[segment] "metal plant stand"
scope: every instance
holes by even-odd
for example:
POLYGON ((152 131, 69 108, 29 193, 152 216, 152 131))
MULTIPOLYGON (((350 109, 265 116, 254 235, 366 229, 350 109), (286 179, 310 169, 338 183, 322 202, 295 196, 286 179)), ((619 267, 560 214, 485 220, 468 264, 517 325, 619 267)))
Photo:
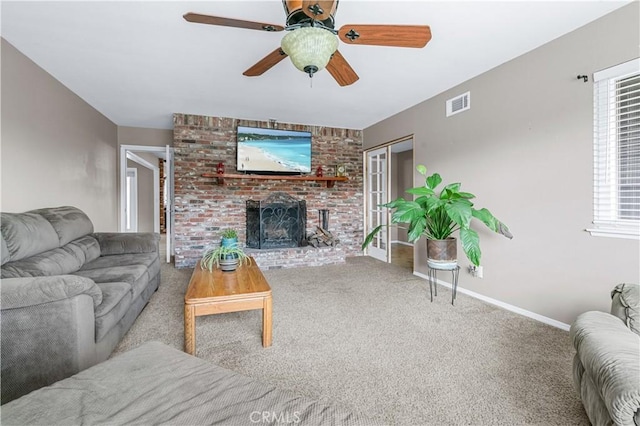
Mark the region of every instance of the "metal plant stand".
POLYGON ((435 296, 437 296, 437 285, 436 281, 437 277, 437 271, 441 270, 446 271, 451 271, 452 275, 452 306, 456 298, 457 291, 458 279, 460 267, 459 265, 448 265, 444 266, 436 265, 428 263, 428 277, 430 289, 431 301, 432 303, 435 289, 435 296))

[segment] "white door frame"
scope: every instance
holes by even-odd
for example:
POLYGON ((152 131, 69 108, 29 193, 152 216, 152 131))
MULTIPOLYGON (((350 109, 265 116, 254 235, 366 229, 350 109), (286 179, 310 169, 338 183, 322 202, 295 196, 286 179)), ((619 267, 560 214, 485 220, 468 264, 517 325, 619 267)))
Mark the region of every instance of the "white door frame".
MULTIPOLYGON (((364 211, 363 209, 364 218, 363 222, 364 224, 365 236, 370 232, 368 219, 369 209, 369 194, 368 196, 369 180, 367 154, 374 151, 386 149, 387 162, 386 163, 386 194, 388 199, 390 194, 392 182, 391 157, 393 152, 399 152, 411 149, 414 153, 415 143, 414 135, 410 134, 402 137, 366 150, 363 153, 364 187, 364 211)), ((391 264, 391 233, 386 231, 386 262, 391 264)), ((391 213, 389 209, 386 209, 387 213, 386 219, 386 223, 390 223, 391 213)), ((369 250, 370 245, 364 252, 370 255, 369 250)), ((413 170, 415 170, 415 157, 414 155, 413 170)), ((414 259, 415 257, 415 244, 409 244, 414 246, 414 259)))

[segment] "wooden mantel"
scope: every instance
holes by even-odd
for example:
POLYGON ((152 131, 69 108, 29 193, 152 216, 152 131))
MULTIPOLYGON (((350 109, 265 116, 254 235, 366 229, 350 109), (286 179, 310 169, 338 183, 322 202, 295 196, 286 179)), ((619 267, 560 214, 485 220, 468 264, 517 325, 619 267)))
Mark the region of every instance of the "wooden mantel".
POLYGON ((302 175, 268 175, 246 174, 233 174, 203 173, 201 177, 216 178, 219 185, 225 185, 225 179, 242 179, 265 180, 280 180, 303 181, 309 181, 326 182, 327 188, 333 188, 336 182, 343 182, 348 181, 348 177, 321 177, 310 175, 300 176, 302 175))

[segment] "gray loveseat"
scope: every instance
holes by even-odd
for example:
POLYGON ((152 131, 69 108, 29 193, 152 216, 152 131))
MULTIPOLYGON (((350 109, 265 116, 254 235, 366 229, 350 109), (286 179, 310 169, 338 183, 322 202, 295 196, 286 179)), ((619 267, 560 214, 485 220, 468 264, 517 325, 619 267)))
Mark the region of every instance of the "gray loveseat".
POLYGON ((23 213, 1 213, 1 313, 0 317, 1 351, 1 396, 3 404, 29 392, 70 376, 108 358, 135 320, 158 287, 160 279, 159 235, 151 233, 94 233, 93 224, 84 212, 74 207, 59 207, 35 210, 23 213))
POLYGON ((576 352, 573 369, 574 382, 588 416, 593 425, 640 425, 640 286, 636 284, 619 284, 611 293, 612 298, 611 313, 593 311, 580 314, 571 327, 570 333, 576 352))

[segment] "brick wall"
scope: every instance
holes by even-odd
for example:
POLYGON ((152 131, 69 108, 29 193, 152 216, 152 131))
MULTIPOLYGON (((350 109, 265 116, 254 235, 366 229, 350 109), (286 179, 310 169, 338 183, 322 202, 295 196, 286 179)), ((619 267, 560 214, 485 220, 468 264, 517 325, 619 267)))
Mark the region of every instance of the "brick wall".
POLYGON ((224 162, 226 173, 236 173, 236 129, 238 125, 254 127, 270 127, 267 121, 253 121, 230 118, 174 114, 175 222, 175 267, 192 267, 200 257, 204 249, 219 242, 221 229, 232 227, 238 230, 240 242, 244 245, 246 224, 245 219, 245 204, 248 199, 262 200, 274 191, 283 191, 296 198, 305 199, 307 207, 307 229, 310 234, 318 223, 318 210, 324 208, 331 210, 329 229, 341 242, 337 248, 319 250, 311 248, 297 249, 293 252, 289 249, 253 254, 260 267, 291 267, 313 264, 335 263, 343 261, 344 257, 361 255, 360 245, 363 238, 362 132, 357 130, 277 123, 276 129, 311 131, 312 135, 312 171, 322 164, 326 176, 333 175, 333 165, 340 163, 346 164, 349 182, 337 182, 333 188, 327 188, 325 182, 271 180, 226 180, 224 186, 217 185, 214 179, 201 177, 202 173, 215 173, 216 166, 220 161, 224 162))

